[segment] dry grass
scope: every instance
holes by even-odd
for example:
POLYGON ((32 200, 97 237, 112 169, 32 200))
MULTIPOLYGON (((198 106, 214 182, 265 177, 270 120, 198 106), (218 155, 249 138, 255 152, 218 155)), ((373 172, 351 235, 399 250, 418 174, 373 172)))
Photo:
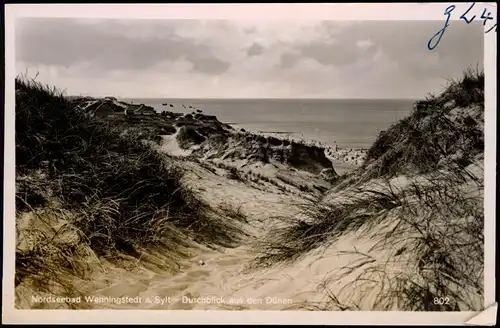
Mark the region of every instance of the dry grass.
POLYGON ((242 206, 235 207, 235 206, 229 203, 225 203, 221 205, 220 204, 219 208, 224 216, 232 218, 237 221, 239 222, 248 223, 248 219, 246 215, 242 212, 242 206))
POLYGON ((206 138, 200 134, 197 130, 197 127, 191 123, 192 124, 181 126, 177 135, 177 139, 179 146, 183 149, 188 149, 190 146, 199 144, 206 140, 206 138))
POLYGON ((349 202, 343 201, 325 205, 311 204, 307 205, 304 212, 310 220, 283 218, 288 224, 270 232, 269 237, 261 246, 261 252, 252 265, 259 267, 266 267, 294 262, 315 249, 326 249, 348 233, 357 232, 360 237, 380 241, 366 254, 357 253, 349 254, 355 259, 350 265, 328 279, 323 290, 330 295, 327 303, 320 304, 329 309, 360 309, 359 303, 374 289, 378 293, 371 310, 411 310, 418 311, 449 310, 480 310, 474 300, 483 296, 483 230, 484 222, 482 184, 465 176, 466 183, 448 174, 440 173, 428 177, 424 181, 414 181, 404 188, 397 188, 386 182, 370 190, 358 190, 349 196, 349 202), (332 281, 339 281, 346 277, 350 280, 335 298, 327 286, 332 281), (449 297, 450 305, 433 305, 433 297, 449 297), (392 255, 385 261, 375 261, 375 255, 390 251, 392 255), (344 303, 335 305, 334 299, 342 299, 344 303))
POLYGON ((355 251, 349 254, 352 262, 334 274, 329 275, 320 289, 325 295, 324 302, 303 307, 318 310, 395 310, 430 311, 481 310, 483 297, 483 274, 484 264, 483 233, 484 224, 482 155, 484 146, 483 125, 484 103, 484 75, 480 72, 467 71, 461 81, 454 81, 442 95, 428 99, 423 107, 420 103, 413 114, 381 134, 370 150, 365 166, 337 185, 333 191, 338 197, 326 203, 319 199, 304 205, 300 216, 280 218, 283 225, 269 232, 268 237, 260 245, 260 252, 251 265, 255 267, 268 267, 293 263, 317 249, 327 249, 348 234, 355 233, 359 238, 379 241, 367 252, 355 251), (405 174, 409 184, 398 185, 390 178, 405 174), (448 297, 448 304, 434 304, 434 297, 448 297), (332 290, 332 282, 343 283, 342 289, 332 290), (389 254, 383 260, 381 254, 389 254))
POLYGON ((483 133, 484 111, 484 72, 469 69, 465 71, 462 79, 457 81, 451 80, 447 89, 439 96, 430 95, 426 100, 416 102, 412 114, 381 133, 368 152, 365 162, 360 170, 363 174, 365 181, 372 178, 396 176, 400 174, 418 174, 430 172, 451 164, 460 169, 470 164, 475 156, 484 151, 484 137, 483 133))
POLYGON ((238 169, 239 168, 228 166, 228 170, 227 177, 230 179, 238 181, 245 181, 246 179, 238 169))
MULTIPOLYGON (((123 129, 97 119, 90 118, 65 98, 62 92, 22 76, 16 79, 16 206, 18 219, 27 211, 34 212, 55 203, 61 209, 69 211, 73 214, 66 222, 78 232, 80 243, 98 256, 110 258, 121 253, 139 256, 139 250, 148 247, 161 247, 174 258, 185 255, 184 249, 188 246, 188 238, 207 245, 232 247, 238 244, 240 229, 230 221, 217 214, 201 201, 182 182, 183 172, 169 156, 158 153, 147 141, 147 135, 123 134, 123 129)), ((56 278, 56 271, 64 275, 64 268, 78 262, 79 258, 74 249, 51 242, 46 237, 36 238, 38 243, 27 249, 17 251, 16 257, 18 281, 36 273, 45 277, 37 286, 42 287, 45 278, 56 278)), ((75 276, 81 276, 78 270, 72 269, 75 276)), ((54 211, 51 215, 59 217, 58 211, 54 211)))

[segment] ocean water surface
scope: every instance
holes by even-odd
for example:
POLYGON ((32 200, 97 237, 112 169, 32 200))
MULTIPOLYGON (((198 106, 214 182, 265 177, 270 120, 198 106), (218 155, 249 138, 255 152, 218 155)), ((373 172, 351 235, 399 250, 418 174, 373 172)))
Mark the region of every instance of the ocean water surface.
POLYGON ((380 132, 409 114, 414 100, 402 99, 169 99, 148 98, 144 99, 122 99, 134 103, 142 103, 152 106, 159 112, 165 110, 188 113, 192 112, 198 109, 209 115, 215 115, 221 122, 230 123, 236 128, 242 128, 253 131, 288 133, 292 136, 332 144, 336 144, 341 147, 358 148, 369 148, 380 132))

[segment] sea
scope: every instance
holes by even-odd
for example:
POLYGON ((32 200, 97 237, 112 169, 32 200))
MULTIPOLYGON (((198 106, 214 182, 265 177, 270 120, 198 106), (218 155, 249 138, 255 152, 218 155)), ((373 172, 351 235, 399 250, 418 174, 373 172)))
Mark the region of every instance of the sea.
POLYGON ((208 115, 215 115, 219 121, 230 124, 234 127, 252 131, 268 133, 281 133, 311 141, 316 141, 345 148, 369 148, 375 140, 380 132, 410 114, 415 100, 407 99, 170 99, 150 98, 138 99, 125 98, 121 100, 138 104, 142 103, 153 107, 159 112, 166 110, 176 112, 190 113, 199 110, 208 115))

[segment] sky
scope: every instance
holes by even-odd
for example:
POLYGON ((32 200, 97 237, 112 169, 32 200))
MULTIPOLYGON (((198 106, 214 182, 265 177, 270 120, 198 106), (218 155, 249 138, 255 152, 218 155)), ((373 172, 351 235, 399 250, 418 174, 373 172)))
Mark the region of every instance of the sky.
POLYGON ((16 21, 16 71, 33 77, 37 74, 37 80, 66 90, 69 95, 111 96, 129 98, 410 98, 421 98, 430 92, 439 92, 446 84, 446 78, 458 78, 466 67, 483 66, 483 24, 466 24, 460 21, 452 21, 438 46, 430 52, 427 41, 444 26, 442 21, 364 21, 272 20, 256 21, 244 20, 106 19, 44 18, 23 18, 16 21))

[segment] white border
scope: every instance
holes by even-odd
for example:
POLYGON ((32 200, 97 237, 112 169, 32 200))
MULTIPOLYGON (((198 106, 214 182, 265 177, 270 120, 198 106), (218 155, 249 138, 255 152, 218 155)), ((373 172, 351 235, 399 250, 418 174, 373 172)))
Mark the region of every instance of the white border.
MULTIPOLYGON (((472 312, 438 313, 426 312, 335 312, 215 311, 136 311, 128 310, 124 311, 18 310, 14 309, 15 225, 15 213, 15 176, 14 157, 15 151, 14 128, 14 81, 15 75, 14 22, 17 17, 84 17, 99 18, 202 19, 235 19, 270 20, 274 19, 309 20, 440 20, 444 22, 443 11, 449 4, 456 4, 456 12, 467 10, 468 3, 433 3, 371 4, 212 4, 208 5, 194 4, 140 4, 113 5, 105 4, 41 4, 5 5, 6 72, 5 95, 5 121, 4 236, 4 264, 2 321, 6 323, 183 323, 243 323, 262 324, 267 323, 290 324, 421 324, 429 325, 448 324, 463 324, 478 313, 472 312)), ((485 35, 485 56, 484 65, 486 78, 485 151, 485 307, 495 303, 495 209, 496 109, 496 40, 495 31, 485 35)), ((476 9, 485 5, 496 18, 496 3, 476 4, 476 9)), ((460 19, 456 13, 451 20, 460 19)))

